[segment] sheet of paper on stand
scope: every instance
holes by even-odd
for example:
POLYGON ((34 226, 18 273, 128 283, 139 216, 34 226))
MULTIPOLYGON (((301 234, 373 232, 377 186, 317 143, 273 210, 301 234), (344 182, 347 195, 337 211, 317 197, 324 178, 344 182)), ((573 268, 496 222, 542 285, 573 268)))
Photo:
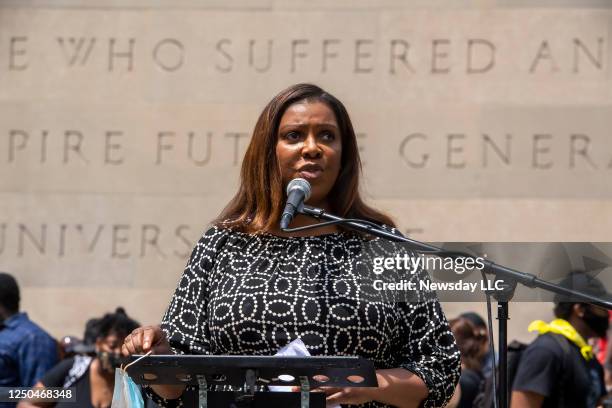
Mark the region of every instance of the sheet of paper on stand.
MULTIPOLYGON (((298 338, 285 346, 278 351, 274 356, 311 356, 302 340, 298 338)), ((269 386, 270 391, 279 392, 291 392, 292 386, 269 386)), ((328 408, 341 408, 339 404, 328 408)))

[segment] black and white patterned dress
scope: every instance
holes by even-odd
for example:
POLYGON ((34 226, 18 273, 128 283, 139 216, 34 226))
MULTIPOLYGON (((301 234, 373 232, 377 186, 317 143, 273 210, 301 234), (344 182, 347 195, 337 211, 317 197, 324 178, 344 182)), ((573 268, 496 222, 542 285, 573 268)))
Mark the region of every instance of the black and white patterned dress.
MULTIPOLYGON (((375 298, 362 291, 360 275, 368 265, 368 259, 377 252, 381 241, 346 232, 306 237, 281 237, 268 234, 251 235, 216 226, 208 230, 196 245, 161 324, 176 352, 190 354, 236 355, 273 355, 292 340, 301 338, 312 356, 359 356, 372 360, 377 369, 402 367, 414 373, 424 380, 430 392, 424 407, 441 407, 451 397, 460 374, 460 356, 446 319, 435 297, 424 297, 416 302, 394 303, 375 298)), ((386 407, 382 403, 370 402, 362 407, 386 407)), ((412 278, 426 278, 426 274, 422 273, 412 278)))

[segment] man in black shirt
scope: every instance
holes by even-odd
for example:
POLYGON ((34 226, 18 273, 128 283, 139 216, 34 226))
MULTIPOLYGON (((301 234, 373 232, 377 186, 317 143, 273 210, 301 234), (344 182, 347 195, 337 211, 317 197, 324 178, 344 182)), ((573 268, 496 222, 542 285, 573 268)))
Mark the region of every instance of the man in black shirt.
MULTIPOLYGON (((576 301, 566 297, 556 296, 554 314, 558 318, 549 324, 539 321, 531 324, 529 329, 538 331, 542 334, 524 351, 512 386, 513 390, 511 402, 511 408, 537 408, 541 407, 570 408, 596 408, 606 393, 603 368, 594 356, 587 343, 591 338, 604 337, 609 327, 607 311, 601 308, 576 301)), ((612 296, 607 292, 600 281, 583 272, 573 272, 560 284, 564 287, 596 296, 605 300, 611 300, 612 296)))

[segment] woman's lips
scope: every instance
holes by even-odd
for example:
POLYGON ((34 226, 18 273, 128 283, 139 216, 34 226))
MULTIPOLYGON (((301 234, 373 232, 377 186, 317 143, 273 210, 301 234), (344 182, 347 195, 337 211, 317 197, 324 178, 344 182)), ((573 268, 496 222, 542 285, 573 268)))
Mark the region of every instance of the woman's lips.
POLYGON ((307 170, 303 170, 299 171, 300 176, 308 180, 309 179, 315 179, 319 177, 323 172, 321 169, 311 169, 307 170))
POLYGON ((309 164, 304 164, 298 167, 298 172, 301 177, 308 180, 313 180, 319 178, 322 174, 324 170, 322 166, 314 163, 307 163, 309 164))

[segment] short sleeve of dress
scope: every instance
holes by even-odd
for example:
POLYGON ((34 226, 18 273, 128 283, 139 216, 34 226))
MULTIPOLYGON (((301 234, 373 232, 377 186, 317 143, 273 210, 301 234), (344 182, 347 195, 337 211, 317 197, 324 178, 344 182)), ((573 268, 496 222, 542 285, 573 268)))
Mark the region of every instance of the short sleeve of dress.
MULTIPOLYGON (((427 408, 444 406, 452 396, 461 373, 460 364, 460 353, 449 325, 436 296, 432 291, 427 293, 420 293, 416 301, 402 302, 398 303, 399 321, 399 346, 401 358, 400 367, 412 372, 421 378, 427 386, 429 393, 422 405, 427 408)), ((429 279, 427 272, 421 270, 413 276, 412 281, 418 280, 429 279)))
POLYGON ((165 331, 171 346, 177 354, 208 354, 209 348, 209 336, 206 310, 208 305, 210 274, 214 266, 217 253, 222 247, 227 237, 229 230, 214 226, 204 233, 195 246, 178 284, 170 303, 162 319, 161 328, 165 331))

